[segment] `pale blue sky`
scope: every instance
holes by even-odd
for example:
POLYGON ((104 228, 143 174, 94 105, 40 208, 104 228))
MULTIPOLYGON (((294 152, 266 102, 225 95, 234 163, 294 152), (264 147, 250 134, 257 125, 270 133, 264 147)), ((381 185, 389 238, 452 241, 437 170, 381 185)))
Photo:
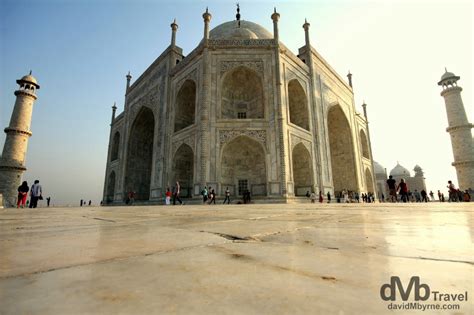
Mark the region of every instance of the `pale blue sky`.
MULTIPOLYGON (((179 26, 177 42, 186 55, 200 42, 203 32, 202 13, 207 5, 213 16, 211 27, 235 18, 235 1, 123 1, 101 0, 11 1, 1 0, 0 6, 0 129, 8 125, 15 98, 16 80, 32 69, 41 86, 33 113, 32 132, 27 156, 25 180, 41 179, 46 195, 51 195, 55 204, 77 203, 82 198, 98 202, 102 196, 112 103, 116 101, 120 112, 123 108, 125 74, 130 70, 134 81, 170 43, 170 24, 175 17, 179 26)), ((310 33, 312 44, 343 77, 352 70, 357 108, 365 98, 368 106, 374 157, 390 171, 398 161, 411 170, 417 163, 425 169, 429 190, 443 189, 448 178, 456 181, 449 138, 445 130, 447 122, 443 99, 439 95, 440 89, 436 84, 446 67, 461 77, 464 102, 472 123, 473 53, 472 4, 468 1, 453 0, 439 1, 419 0, 355 1, 240 1, 242 18, 258 23, 272 31, 270 16, 275 5, 281 15, 280 38, 295 54, 304 43, 303 23, 306 16, 311 25, 310 33)), ((1 148, 4 141, 3 133, 0 137, 1 148)))

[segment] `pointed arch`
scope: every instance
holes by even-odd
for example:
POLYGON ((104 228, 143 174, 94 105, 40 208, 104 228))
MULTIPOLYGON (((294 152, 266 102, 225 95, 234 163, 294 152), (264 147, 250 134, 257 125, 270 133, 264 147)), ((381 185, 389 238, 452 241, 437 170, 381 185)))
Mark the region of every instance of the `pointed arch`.
POLYGON ((369 149, 367 137, 365 132, 361 128, 360 133, 360 137, 362 153, 362 156, 368 159, 370 158, 369 151, 369 149))
POLYGON ((222 83, 221 106, 221 117, 225 119, 247 118, 252 119, 264 118, 264 105, 263 86, 262 79, 256 72, 249 68, 244 66, 239 66, 225 73, 222 83))
POLYGON ((150 194, 151 174, 153 155, 153 146, 155 121, 153 111, 147 107, 142 107, 136 117, 132 125, 129 135, 129 143, 127 151, 127 158, 125 178, 124 192, 127 193, 132 191, 135 192, 135 200, 149 200, 150 194))
POLYGON ((172 180, 171 185, 175 185, 176 181, 179 181, 181 189, 181 196, 186 197, 191 197, 192 195, 193 178, 194 168, 194 156, 192 148, 186 144, 182 144, 178 149, 174 155, 172 165, 172 180))
POLYGON ((366 188, 367 192, 374 193, 375 189, 372 175, 371 170, 370 172, 369 168, 366 168, 365 173, 365 178, 366 188))
POLYGON ((111 156, 110 161, 114 161, 118 159, 120 142, 120 134, 117 130, 117 132, 115 132, 112 143, 111 156))
POLYGON ((290 122, 304 129, 309 130, 309 123, 308 106, 307 97, 305 92, 303 88, 297 79, 292 79, 288 84, 288 97, 290 117, 290 122))
POLYGON ((330 151, 333 183, 335 194, 339 193, 343 190, 357 191, 358 189, 355 158, 353 146, 353 139, 349 122, 340 105, 333 105, 328 112, 328 131, 330 151))
POLYGON ((187 79, 183 84, 179 90, 176 99, 175 111, 174 124, 174 131, 176 132, 185 128, 195 123, 196 99, 196 85, 194 81, 187 79))
POLYGON ((301 196, 305 195, 307 191, 312 191, 313 181, 311 156, 308 150, 303 143, 298 143, 294 148, 292 154, 293 179, 294 185, 294 194, 297 196, 301 196))
POLYGON ((267 176, 266 171, 266 155, 264 147, 257 141, 246 136, 239 136, 226 143, 221 152, 221 168, 220 181, 221 187, 228 187, 236 195, 241 195, 244 190, 249 190, 253 196, 262 195, 266 195, 267 176))

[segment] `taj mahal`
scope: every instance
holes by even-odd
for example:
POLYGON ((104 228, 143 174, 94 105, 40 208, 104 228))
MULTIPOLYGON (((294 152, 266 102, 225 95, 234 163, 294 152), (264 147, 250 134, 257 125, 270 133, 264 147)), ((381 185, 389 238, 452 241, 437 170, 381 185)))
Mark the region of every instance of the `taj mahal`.
POLYGON ((171 43, 142 75, 131 84, 131 75, 127 75, 124 111, 117 116, 115 104, 113 108, 103 199, 104 203, 122 203, 128 192, 134 191, 136 201, 159 201, 168 187, 180 181, 182 197, 198 197, 204 185, 215 188, 217 194, 223 194, 227 188, 234 197, 248 190, 255 199, 287 201, 310 191, 335 194, 342 191, 375 192, 375 183, 366 108, 364 103, 364 114, 356 112, 350 72, 346 83, 310 44, 310 25, 306 20, 303 26, 305 42, 296 55, 279 40, 279 12, 272 12, 273 33, 253 22, 241 20, 239 9, 235 20, 223 23, 211 29, 211 13, 206 9, 203 15, 203 39, 195 49, 185 56, 177 43, 178 26, 176 22, 171 23, 171 43))

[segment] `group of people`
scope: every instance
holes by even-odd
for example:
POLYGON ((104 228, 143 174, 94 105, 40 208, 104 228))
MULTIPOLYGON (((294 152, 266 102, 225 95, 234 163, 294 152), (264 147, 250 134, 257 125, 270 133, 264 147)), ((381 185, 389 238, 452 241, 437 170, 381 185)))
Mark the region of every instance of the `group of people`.
MULTIPOLYGON (((370 203, 375 202, 375 198, 374 194, 370 192, 366 193, 361 193, 355 192, 348 190, 344 189, 336 194, 336 203, 356 203, 365 202, 370 203)), ((319 196, 316 196, 314 190, 311 194, 307 191, 306 195, 311 201, 311 203, 315 203, 317 198, 321 204, 324 202, 324 199, 322 191, 319 192, 319 196)), ((326 196, 327 203, 331 203, 331 193, 327 191, 326 196)))
MULTIPOLYGON (((27 207, 32 208, 37 208, 39 200, 43 200, 42 193, 42 188, 40 184, 39 185, 39 180, 35 180, 33 185, 29 188, 27 181, 23 181, 23 182, 18 188, 17 208, 23 208, 27 207), (28 192, 30 196, 30 201, 27 201, 28 192)), ((46 198, 48 208, 50 205, 51 197, 46 198)))
POLYGON ((181 199, 180 197, 181 193, 181 186, 179 182, 180 181, 176 181, 175 187, 174 185, 170 191, 170 188, 168 187, 166 192, 165 193, 165 203, 166 205, 170 205, 171 204, 171 200, 173 201, 173 205, 176 205, 176 201, 177 201, 182 205, 184 205, 184 203, 181 199))
MULTIPOLYGON (((423 189, 419 191, 415 189, 414 192, 410 191, 408 186, 404 179, 400 179, 400 181, 397 186, 396 180, 390 175, 387 181, 387 185, 389 190, 390 197, 389 201, 394 202, 422 202, 435 201, 434 193, 431 191, 428 193, 423 189), (400 199, 397 197, 400 196, 400 199)), ((452 182, 453 181, 449 181, 447 186, 449 193, 449 202, 459 202, 463 201, 467 202, 471 201, 471 196, 468 190, 462 191, 456 188, 452 182)), ((444 202, 445 198, 444 194, 438 189, 438 199, 440 202, 444 202)))
POLYGON ((93 205, 92 204, 92 202, 90 199, 87 204, 86 200, 81 199, 80 202, 80 207, 88 205, 89 206, 93 205))
MULTIPOLYGON (((216 193, 214 189, 211 186, 207 187, 205 186, 201 192, 201 194, 203 198, 203 204, 212 204, 212 203, 216 204, 216 193)), ((230 194, 231 196, 230 191, 228 187, 226 187, 225 194, 225 198, 223 202, 223 204, 229 204, 231 203, 230 194)), ((244 199, 245 201, 245 196, 244 199)))

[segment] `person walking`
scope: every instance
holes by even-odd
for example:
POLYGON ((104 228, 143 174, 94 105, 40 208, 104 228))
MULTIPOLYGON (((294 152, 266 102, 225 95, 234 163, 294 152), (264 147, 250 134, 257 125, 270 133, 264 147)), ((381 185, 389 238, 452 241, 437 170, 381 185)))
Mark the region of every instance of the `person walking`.
POLYGON ((449 200, 447 201, 452 202, 450 201, 456 202, 457 200, 457 191, 455 186, 450 179, 448 182, 447 188, 449 189, 449 200))
POLYGON ((35 180, 34 183, 31 188, 30 193, 30 201, 29 208, 37 208, 37 206, 38 200, 42 200, 42 188, 40 184, 39 185, 39 180, 35 180))
POLYGON ((169 187, 168 187, 166 192, 165 195, 165 203, 166 205, 170 205, 171 201, 171 195, 172 195, 169 187))
POLYGON ((51 206, 50 205, 51 197, 47 197, 46 199, 47 203, 47 207, 51 206))
POLYGON ((209 194, 207 187, 205 186, 203 190, 202 189, 201 193, 203 197, 203 204, 205 204, 207 202, 208 198, 208 192, 209 194))
POLYGON ((431 190, 429 194, 431 201, 435 201, 434 194, 431 190))
POLYGON ((427 196, 429 195, 427 193, 424 189, 420 192, 421 196, 421 202, 428 202, 428 200, 427 196))
POLYGON ((403 202, 409 202, 408 189, 407 183, 406 185, 404 178, 403 180, 403 177, 400 181, 399 186, 398 184, 397 191, 398 189, 401 196, 403 202))
POLYGON ((184 204, 182 200, 180 199, 181 187, 178 180, 177 182, 176 180, 176 187, 175 194, 173 202, 174 206, 176 204, 176 200, 180 202, 180 205, 183 205, 184 204))
POLYGON ((223 204, 227 203, 226 202, 226 200, 229 205, 231 201, 230 198, 230 192, 228 187, 227 186, 225 193, 225 198, 223 204))
POLYGON ((389 189, 389 193, 391 202, 397 202, 397 195, 396 182, 393 178, 391 174, 386 182, 389 189))
POLYGON ((84 202, 82 198, 80 201, 80 207, 82 207, 84 202))
POLYGON ((209 187, 210 193, 210 200, 209 204, 213 204, 212 203, 216 204, 216 197, 215 190, 213 188, 209 187))
POLYGON ((23 181, 22 186, 21 184, 18 188, 18 195, 17 208, 24 208, 25 206, 29 190, 29 187, 26 181, 23 181))

